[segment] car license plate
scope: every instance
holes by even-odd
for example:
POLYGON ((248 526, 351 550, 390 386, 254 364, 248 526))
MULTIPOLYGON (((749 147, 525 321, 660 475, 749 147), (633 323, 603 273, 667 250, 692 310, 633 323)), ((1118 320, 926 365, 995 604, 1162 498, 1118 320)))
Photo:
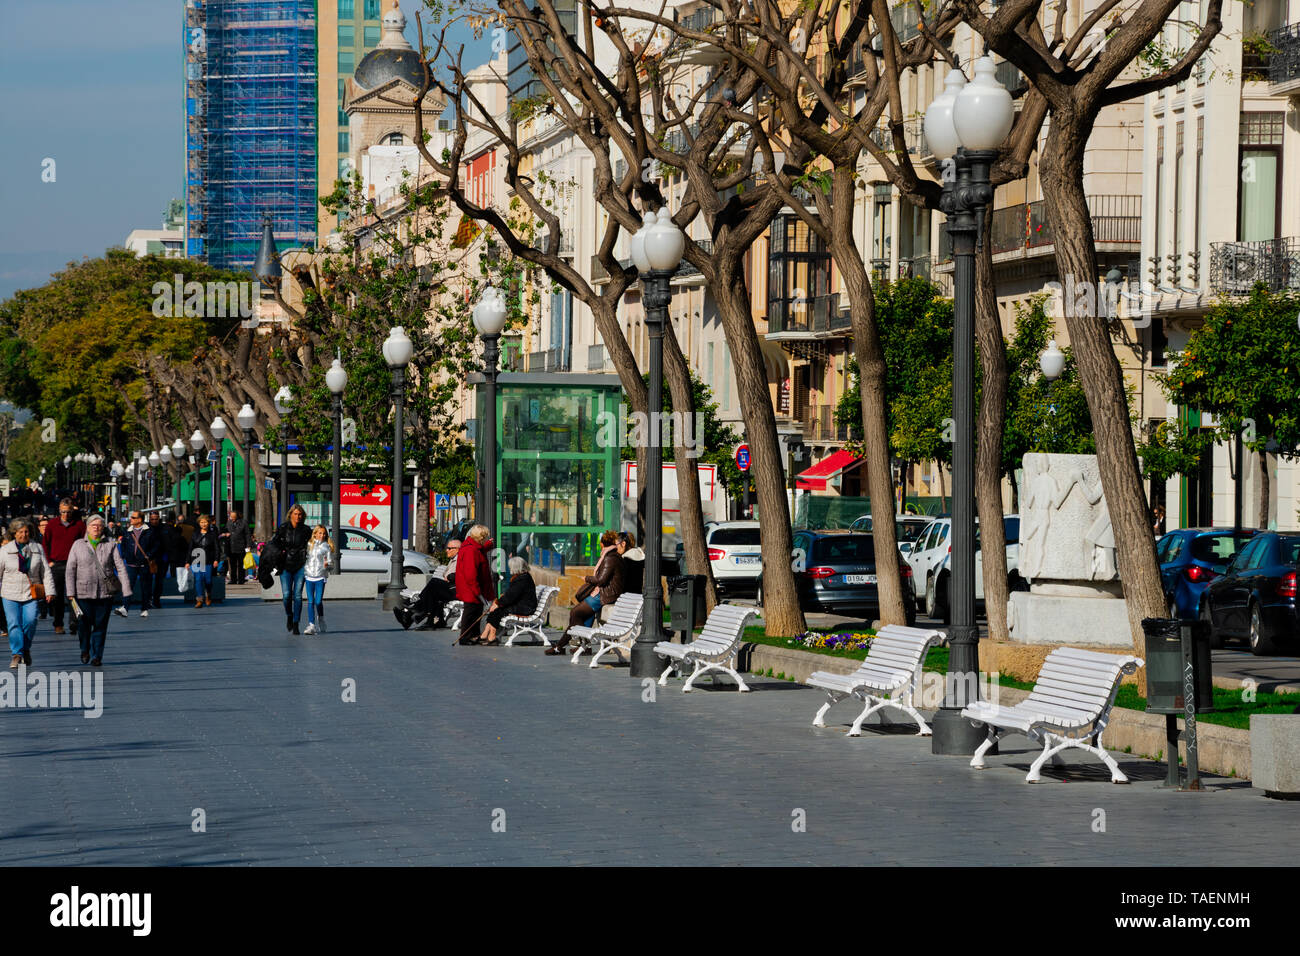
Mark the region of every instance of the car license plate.
POLYGON ((761 560, 761 556, 735 556, 736 563, 742 565, 758 565, 761 560))
POLYGON ((877 575, 855 575, 849 574, 845 576, 845 583, 850 585, 857 584, 873 584, 877 583, 877 575))

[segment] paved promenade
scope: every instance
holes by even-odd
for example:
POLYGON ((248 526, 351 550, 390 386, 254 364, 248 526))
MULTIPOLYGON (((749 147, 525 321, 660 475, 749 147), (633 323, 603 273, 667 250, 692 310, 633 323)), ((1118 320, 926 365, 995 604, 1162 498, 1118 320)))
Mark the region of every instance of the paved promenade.
MULTIPOLYGON (((0 863, 53 864, 953 864, 1294 864, 1300 860, 1300 804, 1270 801, 1241 781, 1211 779, 1204 795, 1161 791, 1164 766, 1118 754, 1133 785, 1112 786, 1102 768, 1066 754, 1070 766, 1039 787, 1021 782, 1033 754, 1015 737, 984 773, 969 771, 964 758, 939 758, 906 728, 845 738, 855 708, 848 702, 832 710, 826 730, 809 727, 821 694, 783 681, 755 680, 756 692, 740 696, 729 686, 683 695, 676 680, 647 703, 625 669, 576 667, 532 648, 453 648, 450 632, 400 631, 378 603, 344 602, 329 608, 331 632, 322 637, 288 637, 279 607, 243 597, 200 611, 170 605, 147 620, 112 618, 105 657, 103 715, 85 720, 80 711, 0 710, 0 797, 8 811, 0 825, 0 863), (342 700, 348 680, 355 681, 355 703, 342 700), (205 832, 193 830, 200 809, 205 832)), ((37 633, 33 671, 78 669, 75 639, 53 636, 47 620, 37 633)))

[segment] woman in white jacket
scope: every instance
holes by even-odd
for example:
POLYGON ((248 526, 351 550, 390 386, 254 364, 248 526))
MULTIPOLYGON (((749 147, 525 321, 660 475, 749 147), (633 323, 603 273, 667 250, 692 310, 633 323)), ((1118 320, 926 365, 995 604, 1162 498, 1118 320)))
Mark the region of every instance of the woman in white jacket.
POLYGON ((307 605, 308 624, 303 633, 308 635, 326 632, 323 614, 323 596, 333 545, 329 538, 327 530, 322 524, 313 529, 307 548, 307 559, 304 567, 305 575, 304 599, 307 605))
POLYGON ((16 669, 20 663, 31 666, 31 650, 39 608, 38 586, 44 589, 44 599, 50 601, 55 593, 54 579, 42 546, 32 540, 33 523, 25 518, 17 518, 10 523, 9 529, 14 538, 0 549, 0 595, 9 627, 9 640, 12 657, 10 667, 16 669))

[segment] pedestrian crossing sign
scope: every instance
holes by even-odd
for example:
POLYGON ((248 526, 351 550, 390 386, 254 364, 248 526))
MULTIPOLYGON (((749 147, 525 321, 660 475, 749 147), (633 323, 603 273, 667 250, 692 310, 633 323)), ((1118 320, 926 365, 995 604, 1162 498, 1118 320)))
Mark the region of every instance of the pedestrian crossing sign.
POLYGON ((450 494, 435 494, 435 510, 439 511, 444 510, 450 510, 450 494))

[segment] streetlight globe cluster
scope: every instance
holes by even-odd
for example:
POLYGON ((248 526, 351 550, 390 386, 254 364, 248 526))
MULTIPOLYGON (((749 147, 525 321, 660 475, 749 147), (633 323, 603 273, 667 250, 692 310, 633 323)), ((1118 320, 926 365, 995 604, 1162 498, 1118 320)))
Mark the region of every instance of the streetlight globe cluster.
POLYGON ((382 347, 384 358, 390 369, 403 369, 409 364, 413 350, 413 344, 402 326, 395 326, 391 330, 382 347))
POLYGON ((482 296, 472 311, 472 317, 476 330, 483 336, 495 336, 500 334, 504 328, 508 317, 508 311, 502 291, 489 285, 483 292, 482 296))
POLYGON ((1055 340, 1049 340, 1047 347, 1040 355, 1040 368, 1045 378, 1052 380, 1059 378, 1065 367, 1066 357, 1063 351, 1059 349, 1055 340))
POLYGON ((685 236, 672 220, 668 209, 664 207, 655 212, 644 212, 642 226, 630 239, 630 250, 633 263, 642 275, 651 271, 666 271, 675 270, 681 262, 685 247, 685 236))
POLYGON ((975 61, 975 79, 968 83, 962 70, 952 68, 945 78, 944 89, 927 108, 924 120, 924 131, 927 142, 938 159, 947 160, 954 156, 959 148, 970 150, 989 150, 999 148, 1011 130, 1014 120, 1014 111, 1011 95, 996 79, 996 65, 987 54, 975 61))

